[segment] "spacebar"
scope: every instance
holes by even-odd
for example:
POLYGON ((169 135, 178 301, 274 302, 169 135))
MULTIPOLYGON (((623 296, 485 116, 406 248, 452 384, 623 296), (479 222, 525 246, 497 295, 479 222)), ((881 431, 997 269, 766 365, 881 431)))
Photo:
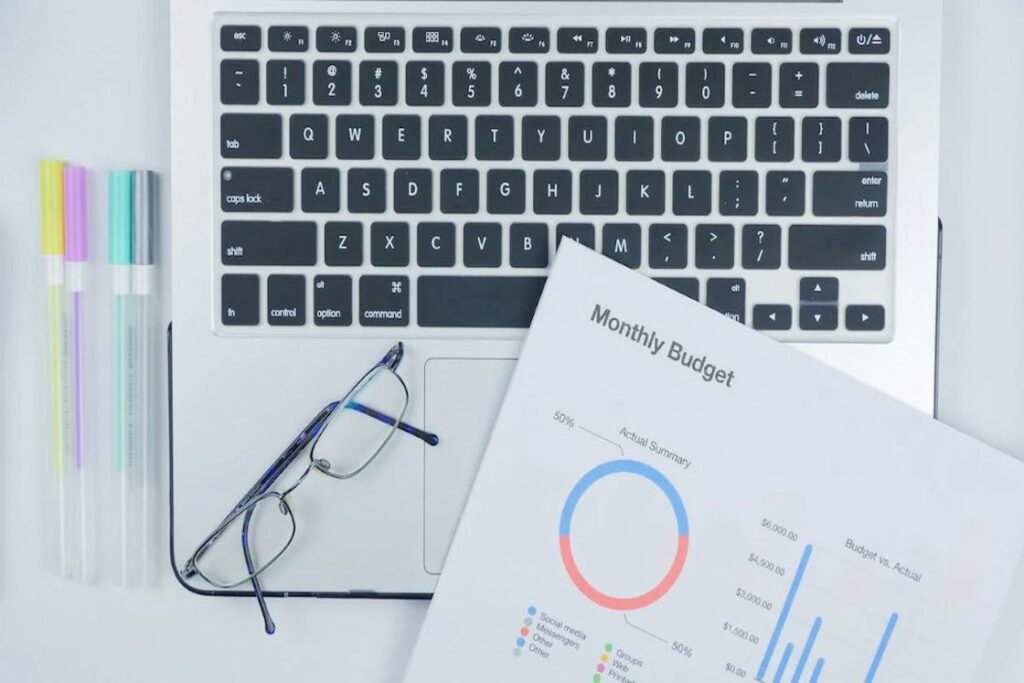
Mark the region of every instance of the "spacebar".
POLYGON ((547 278, 540 277, 463 276, 420 276, 417 285, 418 323, 420 327, 520 328, 528 328, 547 278))

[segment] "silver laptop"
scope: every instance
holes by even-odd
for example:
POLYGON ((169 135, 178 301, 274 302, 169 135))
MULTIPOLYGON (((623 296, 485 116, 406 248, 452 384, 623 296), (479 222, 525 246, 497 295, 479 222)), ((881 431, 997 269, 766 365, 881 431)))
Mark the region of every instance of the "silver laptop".
POLYGON ((267 595, 430 596, 519 348, 560 239, 575 239, 738 321, 807 353, 926 411, 933 405, 938 254, 937 201, 940 4, 939 0, 810 2, 288 2, 281 0, 180 0, 172 5, 172 118, 173 328, 169 341, 172 363, 172 562, 186 588, 205 593, 249 592, 252 587, 218 588, 179 572, 200 543, 314 416, 400 340, 406 347, 399 373, 410 391, 405 421, 438 434, 438 446, 399 433, 360 476, 344 481, 314 475, 288 498, 298 523, 289 552, 260 576, 267 595))

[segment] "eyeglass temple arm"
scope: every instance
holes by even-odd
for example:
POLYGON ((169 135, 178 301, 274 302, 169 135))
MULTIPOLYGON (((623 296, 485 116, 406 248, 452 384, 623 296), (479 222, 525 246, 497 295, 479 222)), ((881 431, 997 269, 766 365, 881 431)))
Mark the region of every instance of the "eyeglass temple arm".
POLYGON ((367 415, 384 423, 390 425, 395 426, 397 422, 397 429, 420 439, 431 446, 436 446, 439 442, 439 438, 436 434, 418 428, 401 421, 397 421, 393 417, 369 407, 355 401, 350 401, 345 407, 367 415))
POLYGON ((246 512, 243 522, 242 537, 242 545, 247 571, 253 576, 250 580, 264 621, 265 632, 271 636, 276 630, 276 626, 269 612, 258 577, 256 574, 249 544, 249 528, 253 512, 251 509, 246 512))

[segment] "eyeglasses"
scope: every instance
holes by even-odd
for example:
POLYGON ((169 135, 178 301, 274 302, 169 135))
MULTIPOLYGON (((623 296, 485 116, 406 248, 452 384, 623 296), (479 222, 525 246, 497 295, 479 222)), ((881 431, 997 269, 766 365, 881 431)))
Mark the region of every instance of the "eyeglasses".
POLYGON ((289 445, 222 521, 200 544, 181 570, 185 578, 200 577, 215 588, 230 589, 251 581, 263 617, 266 633, 272 634, 276 627, 269 613, 258 577, 283 555, 295 538, 297 525, 288 497, 314 471, 336 479, 350 479, 365 470, 385 448, 396 431, 404 432, 436 447, 438 436, 402 422, 410 399, 408 389, 396 371, 403 357, 404 347, 400 341, 353 386, 341 400, 327 404, 289 445), (288 486, 277 486, 283 475, 306 449, 309 461, 288 486), (241 554, 236 543, 222 540, 241 538, 241 554))

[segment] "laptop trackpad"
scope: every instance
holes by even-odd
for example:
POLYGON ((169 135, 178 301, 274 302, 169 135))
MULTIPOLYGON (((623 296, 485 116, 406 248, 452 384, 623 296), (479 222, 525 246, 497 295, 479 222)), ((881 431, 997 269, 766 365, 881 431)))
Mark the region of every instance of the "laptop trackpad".
POLYGON ((516 360, 472 359, 446 359, 432 358, 425 365, 425 424, 442 438, 437 447, 425 449, 424 488, 424 568, 431 574, 440 574, 453 535, 511 374, 516 360))

